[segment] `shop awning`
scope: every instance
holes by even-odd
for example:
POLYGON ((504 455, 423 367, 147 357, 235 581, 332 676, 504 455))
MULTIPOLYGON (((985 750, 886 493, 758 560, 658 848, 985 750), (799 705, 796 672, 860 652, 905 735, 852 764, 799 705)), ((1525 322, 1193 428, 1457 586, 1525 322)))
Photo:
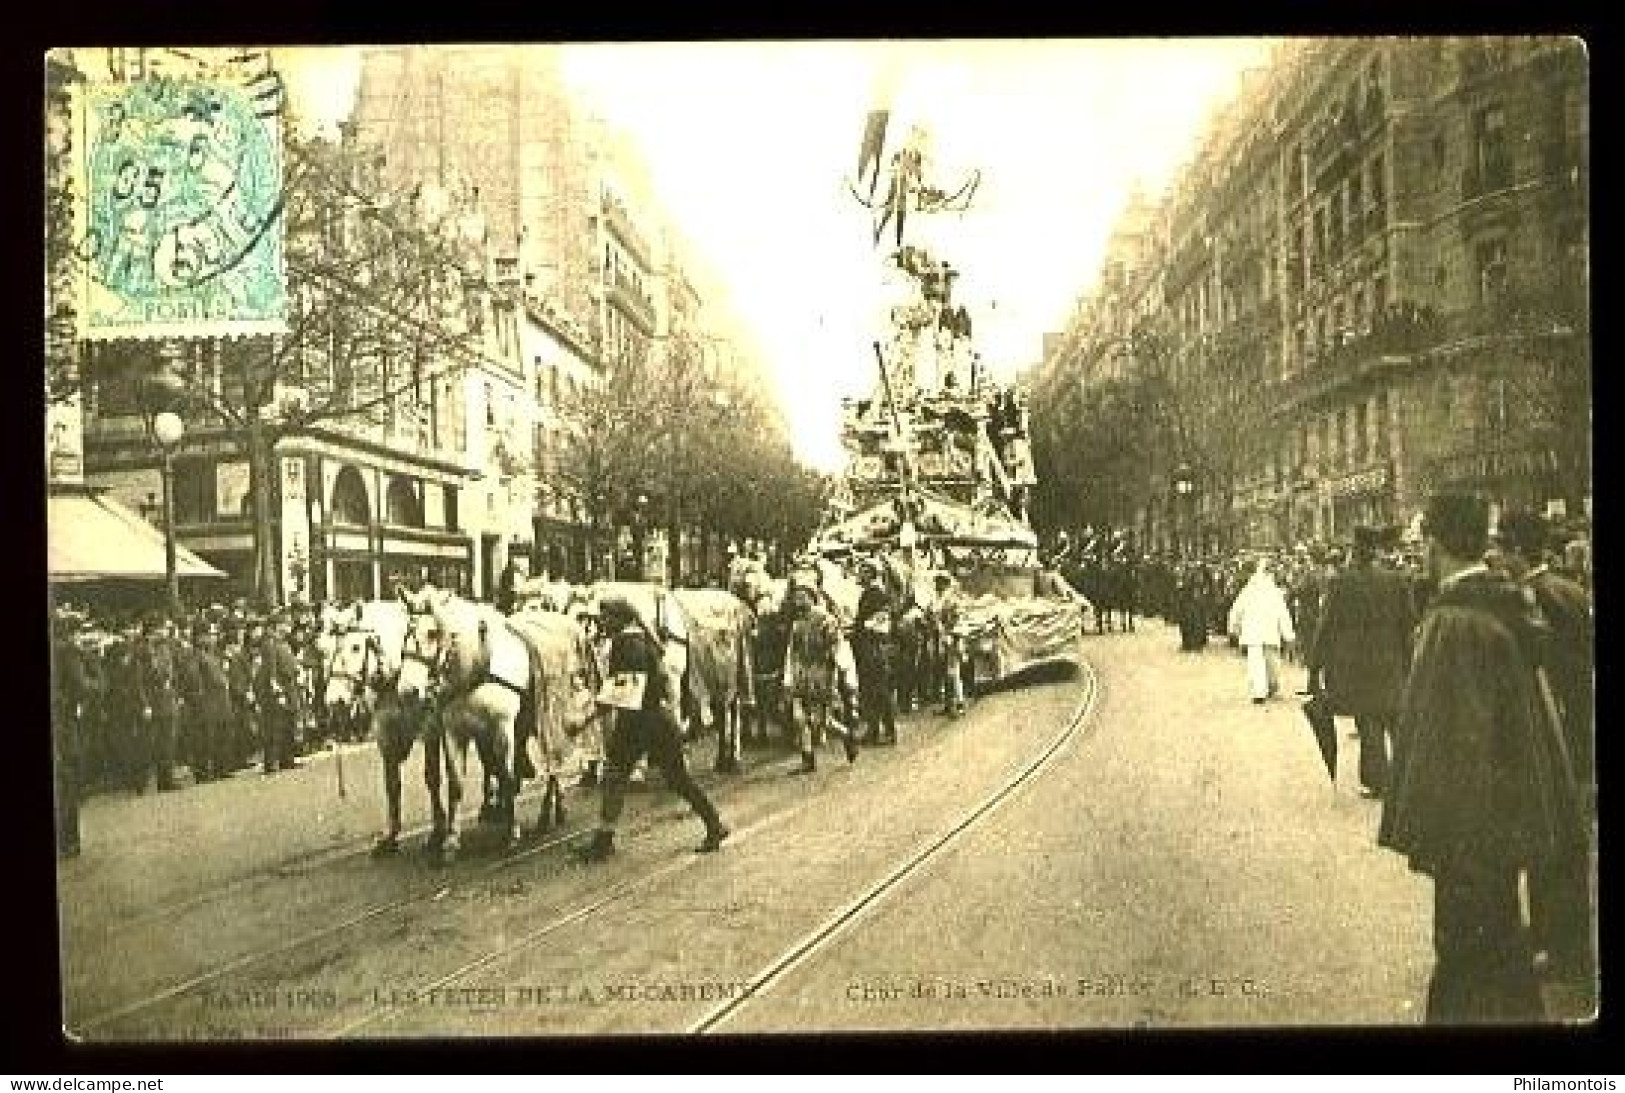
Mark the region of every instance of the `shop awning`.
MULTIPOLYGON (((81 489, 55 491, 48 497, 48 577, 53 582, 113 580, 162 581, 166 575, 164 534, 114 499, 81 489)), ((223 578, 227 575, 177 543, 176 555, 178 575, 182 578, 223 578)))

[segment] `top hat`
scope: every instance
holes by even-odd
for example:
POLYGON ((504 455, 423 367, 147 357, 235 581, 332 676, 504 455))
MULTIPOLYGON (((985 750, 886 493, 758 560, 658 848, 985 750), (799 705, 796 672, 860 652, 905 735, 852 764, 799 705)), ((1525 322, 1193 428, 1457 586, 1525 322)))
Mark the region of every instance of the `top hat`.
POLYGON ((630 621, 636 618, 637 612, 630 602, 625 596, 618 594, 609 594, 600 599, 597 606, 599 616, 606 620, 630 621))
POLYGON ((1506 513, 1499 520, 1496 537, 1499 544, 1526 558, 1534 558, 1547 548, 1551 540, 1550 526, 1544 517, 1534 512, 1518 510, 1506 513))
POLYGON ((1423 520, 1424 535, 1435 540, 1457 557, 1472 558, 1482 553, 1487 544, 1489 517, 1488 503, 1477 495, 1458 493, 1441 493, 1432 497, 1428 503, 1423 520))

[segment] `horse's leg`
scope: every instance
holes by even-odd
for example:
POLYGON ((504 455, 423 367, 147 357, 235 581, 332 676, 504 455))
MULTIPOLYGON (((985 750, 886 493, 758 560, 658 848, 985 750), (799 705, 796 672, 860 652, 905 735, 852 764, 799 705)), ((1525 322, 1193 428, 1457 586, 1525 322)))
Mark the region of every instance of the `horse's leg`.
POLYGON ((492 736, 493 767, 498 788, 498 810, 507 829, 507 847, 511 849, 520 843, 521 833, 517 809, 518 781, 515 774, 517 741, 516 734, 517 709, 511 712, 499 711, 495 713, 496 729, 492 736))
POLYGON ((716 722, 717 740, 717 752, 715 770, 720 773, 735 773, 739 772, 740 749, 738 736, 739 726, 735 715, 736 697, 713 698, 712 715, 716 722))
POLYGON ((446 835, 440 849, 441 862, 448 865, 455 860, 460 850, 460 824, 459 815, 464 789, 464 780, 467 770, 468 736, 459 734, 455 729, 447 729, 443 738, 447 792, 446 817, 446 835))
POLYGON ((557 774, 550 772, 547 776, 548 793, 551 797, 552 803, 551 819, 555 827, 561 827, 567 822, 567 810, 561 784, 557 774))
POLYGON ((448 827, 448 822, 442 794, 442 767, 446 743, 442 733, 436 729, 430 728, 425 730, 423 741, 425 758, 424 776, 431 807, 431 830, 427 844, 430 851, 437 852, 444 844, 448 827))

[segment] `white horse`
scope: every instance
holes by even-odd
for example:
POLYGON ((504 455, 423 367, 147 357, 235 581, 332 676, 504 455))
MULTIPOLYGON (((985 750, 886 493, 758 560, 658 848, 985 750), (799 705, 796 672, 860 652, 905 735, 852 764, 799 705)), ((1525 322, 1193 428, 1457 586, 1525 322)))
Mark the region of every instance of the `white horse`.
POLYGON ((405 606, 397 600, 361 601, 346 609, 323 609, 321 639, 327 646, 327 680, 322 702, 335 723, 354 723, 365 717, 381 756, 386 798, 386 829, 374 845, 374 854, 381 856, 398 852, 401 826, 401 768, 419 738, 424 741, 424 775, 434 822, 428 846, 434 850, 444 841, 447 825, 441 801, 441 752, 437 720, 427 707, 410 708, 399 700, 396 689, 410 619, 405 606))
POLYGON ((515 805, 521 780, 529 771, 542 771, 547 781, 538 828, 544 830, 564 817, 558 771, 569 744, 548 730, 556 727, 573 734, 592 716, 593 667, 589 653, 540 650, 541 642, 575 651, 586 647, 573 621, 554 615, 551 629, 538 617, 512 621, 490 606, 473 603, 431 586, 420 593, 400 592, 410 616, 397 689, 408 708, 435 701, 445 753, 448 794, 445 809, 446 833, 439 850, 444 861, 454 860, 461 847, 459 816, 466 775, 468 743, 475 742, 485 770, 496 782, 496 809, 505 824, 507 846, 514 846, 523 837, 515 805), (543 662, 560 665, 555 694, 533 666, 533 654, 543 662), (537 702, 548 702, 549 716, 536 721, 537 702), (520 724, 535 722, 543 732, 520 732, 520 724))

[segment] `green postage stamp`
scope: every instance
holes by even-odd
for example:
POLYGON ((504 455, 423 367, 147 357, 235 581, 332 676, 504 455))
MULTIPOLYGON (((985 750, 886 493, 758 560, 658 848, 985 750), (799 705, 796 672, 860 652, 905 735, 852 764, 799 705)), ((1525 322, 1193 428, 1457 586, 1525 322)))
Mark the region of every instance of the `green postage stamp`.
POLYGON ((282 143, 276 117, 260 117, 247 90, 229 81, 200 78, 156 78, 132 82, 94 83, 79 88, 73 157, 78 218, 77 310, 81 336, 89 339, 234 336, 278 333, 285 329, 287 309, 282 143))

